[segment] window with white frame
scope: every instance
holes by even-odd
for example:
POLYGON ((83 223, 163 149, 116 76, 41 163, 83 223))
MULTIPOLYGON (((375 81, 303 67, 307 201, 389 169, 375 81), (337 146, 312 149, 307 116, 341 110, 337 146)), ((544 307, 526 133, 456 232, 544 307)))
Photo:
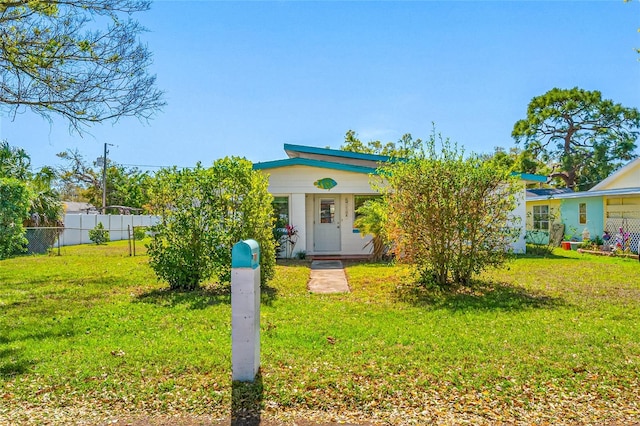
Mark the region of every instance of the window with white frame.
POLYGON ((289 224, 289 196, 275 196, 272 204, 276 221, 276 228, 283 228, 289 224))
POLYGON ((537 206, 533 206, 533 229, 538 230, 549 231, 549 205, 539 205, 537 206))
POLYGON ((579 206, 579 224, 586 224, 587 222, 587 207, 586 203, 580 203, 579 206))

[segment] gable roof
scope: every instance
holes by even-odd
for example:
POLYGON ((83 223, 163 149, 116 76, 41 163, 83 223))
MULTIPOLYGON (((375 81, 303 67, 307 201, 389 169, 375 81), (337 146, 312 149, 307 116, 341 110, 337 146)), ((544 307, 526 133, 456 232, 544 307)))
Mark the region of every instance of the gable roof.
POLYGON ((391 156, 386 156, 373 154, 361 153, 349 151, 326 148, 322 148, 290 144, 284 144, 284 151, 291 157, 297 157, 306 156, 303 154, 308 154, 344 158, 359 159, 368 161, 379 162, 386 162, 390 160, 391 156))
POLYGON ((627 173, 631 173, 636 172, 638 176, 637 185, 640 185, 640 157, 631 161, 624 166, 620 168, 609 176, 593 187, 588 191, 596 191, 601 190, 608 189, 612 187, 615 188, 615 182, 624 177, 627 173))
POLYGON ((382 163, 390 161, 391 157, 379 155, 354 152, 342 150, 331 149, 289 144, 285 144, 284 149, 289 158, 302 158, 327 162, 332 162, 372 168, 376 168, 382 163))

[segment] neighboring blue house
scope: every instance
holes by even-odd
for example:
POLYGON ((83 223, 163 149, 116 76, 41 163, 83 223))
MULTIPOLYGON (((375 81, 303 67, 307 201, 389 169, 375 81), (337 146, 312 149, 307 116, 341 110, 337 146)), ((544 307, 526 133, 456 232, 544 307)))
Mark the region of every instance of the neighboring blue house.
POLYGON ((590 238, 603 235, 606 230, 612 237, 619 233, 619 229, 623 228, 623 233, 629 235, 629 246, 633 252, 637 252, 640 241, 640 158, 637 158, 618 170, 590 190, 582 192, 573 192, 569 190, 527 190, 527 199, 528 231, 539 230, 549 232, 555 222, 564 224, 564 233, 569 239, 582 240, 583 232, 587 230, 590 238))

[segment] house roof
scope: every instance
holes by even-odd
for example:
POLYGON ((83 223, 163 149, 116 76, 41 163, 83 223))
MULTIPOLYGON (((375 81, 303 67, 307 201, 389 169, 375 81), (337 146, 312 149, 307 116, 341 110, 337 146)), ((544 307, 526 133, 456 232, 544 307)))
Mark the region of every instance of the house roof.
POLYGON ((75 213, 77 212, 86 213, 90 211, 97 211, 96 207, 89 203, 85 202, 63 201, 62 202, 65 207, 65 211, 68 213, 75 213))
POLYGON ((289 158, 280 160, 255 163, 253 167, 257 170, 264 170, 276 168, 295 166, 304 166, 337 170, 368 174, 377 173, 377 169, 380 163, 389 161, 392 157, 371 154, 367 154, 333 149, 289 144, 284 144, 284 149, 289 158))
POLYGON ((527 197, 527 201, 541 201, 551 199, 567 199, 588 198, 606 196, 617 196, 640 195, 640 187, 635 187, 631 188, 623 188, 603 190, 576 192, 556 194, 541 196, 527 197))
POLYGON ((595 191, 605 189, 620 177, 625 174, 631 171, 638 166, 640 169, 640 157, 633 160, 622 167, 600 182, 588 191, 595 191))
POLYGON ((514 172, 511 174, 517 176, 521 179, 527 182, 534 183, 544 183, 548 180, 546 176, 527 173, 524 173, 514 172))
MULTIPOLYGON (((394 157, 372 154, 368 154, 348 151, 291 144, 284 144, 284 149, 289 158, 287 159, 255 163, 252 167, 257 170, 264 170, 276 168, 295 166, 307 166, 369 174, 377 174, 377 169, 380 164, 385 162, 394 161, 394 157)), ((534 183, 546 182, 547 178, 546 176, 515 172, 512 174, 527 182, 534 183)))
POLYGON ((554 195, 558 195, 568 193, 573 193, 574 191, 569 188, 537 188, 533 189, 526 189, 526 198, 535 197, 539 197, 544 196, 548 197, 554 195))
POLYGON ((287 159, 255 163, 252 167, 256 170, 264 170, 276 168, 296 166, 304 166, 321 168, 345 171, 367 174, 376 174, 378 170, 374 167, 369 167, 356 165, 346 164, 335 162, 304 158, 291 158, 287 159))
POLYGON ((387 156, 354 152, 327 148, 322 148, 299 145, 288 144, 284 144, 284 150, 290 158, 306 156, 305 154, 318 155, 332 157, 355 159, 376 162, 376 163, 389 161, 392 157, 387 156))

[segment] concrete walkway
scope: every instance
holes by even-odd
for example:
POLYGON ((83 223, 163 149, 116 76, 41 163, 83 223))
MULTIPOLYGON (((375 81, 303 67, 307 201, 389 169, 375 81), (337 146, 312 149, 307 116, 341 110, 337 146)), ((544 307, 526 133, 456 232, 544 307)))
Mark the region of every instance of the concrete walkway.
POLYGON ((308 284, 308 290, 313 293, 323 294, 340 293, 346 293, 350 291, 342 262, 338 260, 314 260, 311 265, 310 278, 308 284))

